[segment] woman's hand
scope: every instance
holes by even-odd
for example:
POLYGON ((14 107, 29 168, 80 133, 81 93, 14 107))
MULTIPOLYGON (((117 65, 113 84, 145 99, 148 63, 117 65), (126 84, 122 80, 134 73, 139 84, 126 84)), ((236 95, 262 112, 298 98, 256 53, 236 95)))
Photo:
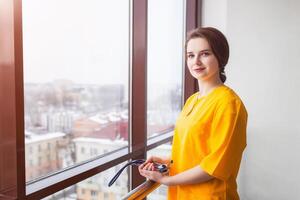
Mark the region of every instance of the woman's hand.
POLYGON ((146 160, 146 162, 140 165, 139 168, 139 172, 142 176, 146 177, 146 178, 159 183, 166 185, 168 184, 168 177, 165 173, 161 173, 155 170, 153 162, 147 162, 146 160))
POLYGON ((152 163, 154 162, 162 164, 166 164, 166 165, 170 164, 171 159, 169 158, 158 157, 154 156, 150 156, 145 162, 145 164, 148 163, 152 163))

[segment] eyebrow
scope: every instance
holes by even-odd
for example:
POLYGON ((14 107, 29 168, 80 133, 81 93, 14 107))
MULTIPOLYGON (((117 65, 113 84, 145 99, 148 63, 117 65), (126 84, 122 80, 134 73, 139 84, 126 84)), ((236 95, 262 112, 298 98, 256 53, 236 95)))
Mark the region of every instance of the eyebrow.
MULTIPOLYGON (((209 49, 203 49, 205 50, 201 50, 200 53, 205 52, 211 52, 213 50, 209 49)), ((192 52, 187 52, 187 54, 190 54, 194 52, 192 52)))

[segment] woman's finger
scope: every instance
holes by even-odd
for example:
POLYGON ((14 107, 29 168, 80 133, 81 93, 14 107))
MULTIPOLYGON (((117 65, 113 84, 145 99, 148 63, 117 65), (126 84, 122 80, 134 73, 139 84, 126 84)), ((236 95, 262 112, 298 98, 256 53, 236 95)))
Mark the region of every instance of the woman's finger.
POLYGON ((147 163, 143 169, 148 170, 150 170, 151 166, 151 163, 147 163))
POLYGON ((140 170, 144 168, 144 164, 142 164, 138 166, 139 171, 140 170))
POLYGON ((152 171, 153 165, 153 163, 150 163, 148 167, 148 170, 151 171, 152 171))

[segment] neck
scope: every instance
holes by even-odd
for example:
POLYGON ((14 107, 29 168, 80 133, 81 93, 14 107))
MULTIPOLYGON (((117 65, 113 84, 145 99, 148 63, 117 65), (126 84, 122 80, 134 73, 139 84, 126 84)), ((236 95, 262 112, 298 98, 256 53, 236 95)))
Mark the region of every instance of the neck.
POLYGON ((204 96, 205 96, 211 91, 215 88, 224 84, 223 83, 219 78, 217 79, 212 81, 208 81, 204 80, 206 81, 200 80, 198 78, 199 94, 198 98, 204 96))

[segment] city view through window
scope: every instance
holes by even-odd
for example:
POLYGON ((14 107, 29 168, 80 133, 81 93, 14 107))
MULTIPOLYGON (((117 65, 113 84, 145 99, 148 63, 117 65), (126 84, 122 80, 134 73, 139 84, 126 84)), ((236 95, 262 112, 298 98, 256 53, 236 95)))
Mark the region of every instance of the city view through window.
POLYGON ((43 1, 33 0, 23 2, 23 34, 24 68, 24 91, 26 166, 26 180, 29 181, 104 154, 111 151, 128 145, 128 100, 129 62, 129 1, 116 0, 112 1, 91 1, 87 3, 83 1, 57 0, 51 0, 43 1), (118 13, 117 17, 109 11, 113 9, 118 13), (121 4, 115 9, 115 3, 121 4), (105 18, 111 18, 109 23, 105 18), (114 24, 119 24, 117 28, 114 24))
POLYGON ((158 0, 148 0, 147 27, 148 25, 147 34, 147 109, 147 129, 148 137, 163 133, 168 129, 172 129, 175 123, 177 116, 181 110, 182 84, 183 47, 184 27, 184 1, 180 0, 166 0, 162 1, 158 0))
MULTIPOLYGON (((23 2, 23 45, 24 67, 24 90, 26 181, 32 181, 120 148, 128 146, 129 135, 129 89, 130 26, 130 1, 119 0, 107 1, 92 1, 50 0, 44 1, 32 0, 23 2)), ((148 136, 155 136, 173 128, 177 116, 181 107, 181 96, 182 90, 181 75, 182 59, 181 55, 182 41, 182 34, 176 35, 173 39, 159 36, 174 31, 183 31, 181 25, 172 24, 167 28, 167 20, 182 20, 183 13, 177 14, 178 9, 182 9, 182 1, 178 0, 168 18, 155 26, 158 18, 149 21, 149 26, 163 32, 149 32, 149 48, 158 50, 149 52, 148 68, 147 130, 148 136), (165 48, 158 49, 154 44, 155 40, 164 41, 165 48), (166 69, 159 70, 162 66, 166 69)), ((50 199, 103 199, 118 199, 128 192, 128 174, 124 173, 111 189, 106 188, 110 177, 122 164, 48 197, 50 199)), ((149 2, 149 8, 154 12, 157 1, 149 2)), ((160 192, 161 197, 165 196, 165 192, 160 192)), ((161 18, 164 12, 158 12, 161 18)), ((157 192, 156 198, 160 197, 157 192)))

